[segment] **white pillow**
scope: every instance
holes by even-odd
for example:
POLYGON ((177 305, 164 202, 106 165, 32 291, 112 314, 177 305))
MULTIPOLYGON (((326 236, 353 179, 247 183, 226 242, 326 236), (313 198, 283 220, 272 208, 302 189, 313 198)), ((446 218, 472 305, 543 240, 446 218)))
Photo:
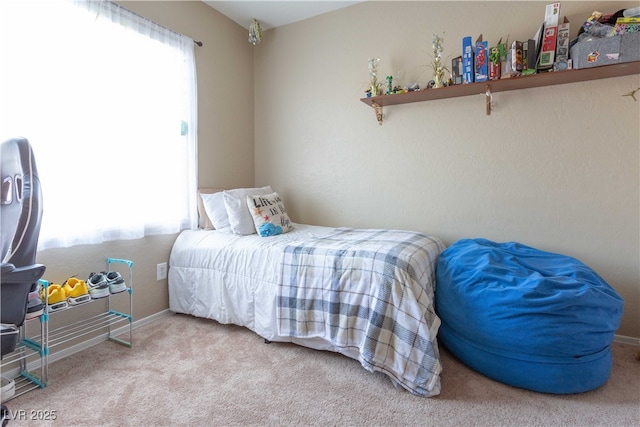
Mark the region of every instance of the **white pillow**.
POLYGON ((263 195, 272 193, 273 191, 269 185, 261 188, 242 188, 222 191, 228 217, 229 224, 232 232, 239 235, 248 235, 256 233, 256 229, 251 215, 248 208, 246 200, 246 196, 251 195, 263 195))
POLYGON ((200 194, 206 212, 213 226, 217 230, 221 230, 230 226, 226 209, 226 207, 222 192, 217 192, 208 194, 202 193, 200 194))
POLYGON ((292 230, 293 227, 286 211, 283 201, 277 192, 265 195, 248 195, 246 198, 247 205, 253 218, 255 228, 260 236, 265 237, 286 233, 292 230))

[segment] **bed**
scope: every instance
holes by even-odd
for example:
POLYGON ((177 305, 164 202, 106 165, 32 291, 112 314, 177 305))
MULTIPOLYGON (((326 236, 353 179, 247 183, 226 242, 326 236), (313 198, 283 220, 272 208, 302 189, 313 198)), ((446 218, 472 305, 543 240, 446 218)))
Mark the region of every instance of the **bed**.
POLYGON ((181 231, 171 251, 169 267, 169 303, 171 311, 215 320, 221 323, 239 325, 250 329, 268 341, 290 342, 310 348, 337 352, 358 361, 368 371, 385 373, 394 384, 418 396, 430 397, 439 394, 441 365, 436 337, 440 323, 434 308, 435 269, 439 255, 445 248, 438 238, 413 231, 339 228, 294 223, 289 220, 281 198, 267 186, 258 189, 202 190, 199 197, 200 229, 181 231), (236 207, 245 214, 242 204, 248 194, 261 191, 262 197, 277 197, 269 212, 285 213, 267 227, 254 217, 254 232, 250 234, 238 233, 234 226, 233 199, 224 197, 236 190, 240 201, 236 207), (216 215, 224 216, 225 206, 231 226, 227 228, 216 215), (210 200, 203 202, 205 196, 216 197, 217 214, 210 200), (271 234, 279 226, 286 231, 271 234))

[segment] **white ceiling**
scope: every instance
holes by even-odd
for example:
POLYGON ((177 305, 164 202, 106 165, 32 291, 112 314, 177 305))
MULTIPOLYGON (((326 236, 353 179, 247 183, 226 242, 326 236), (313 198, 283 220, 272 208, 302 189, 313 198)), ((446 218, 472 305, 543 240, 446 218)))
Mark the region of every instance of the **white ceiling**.
POLYGON ((354 1, 310 0, 281 1, 271 0, 237 0, 233 1, 211 0, 202 0, 207 4, 240 25, 247 28, 253 18, 258 20, 262 29, 266 30, 299 21, 358 3, 365 0, 354 1))

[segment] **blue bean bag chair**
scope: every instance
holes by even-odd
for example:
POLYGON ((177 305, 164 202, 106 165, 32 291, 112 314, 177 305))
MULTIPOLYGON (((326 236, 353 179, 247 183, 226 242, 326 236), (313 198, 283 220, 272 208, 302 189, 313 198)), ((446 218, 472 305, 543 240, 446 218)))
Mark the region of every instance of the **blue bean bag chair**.
POLYGON ((575 258, 543 251, 517 243, 497 243, 484 239, 466 239, 457 241, 441 254, 438 261, 435 299, 436 311, 442 322, 437 339, 465 364, 488 377, 513 386, 545 393, 564 394, 585 392, 603 385, 608 379, 612 365, 611 342, 620 322, 623 310, 623 299, 596 272, 575 258))

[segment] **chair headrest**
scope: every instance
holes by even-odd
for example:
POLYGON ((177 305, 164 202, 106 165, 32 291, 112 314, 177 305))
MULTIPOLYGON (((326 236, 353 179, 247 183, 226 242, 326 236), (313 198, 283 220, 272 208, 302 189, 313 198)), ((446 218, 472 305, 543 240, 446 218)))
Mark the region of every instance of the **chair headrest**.
POLYGON ((0 175, 2 180, 1 213, 0 218, 1 222, 0 241, 1 246, 0 261, 5 262, 10 262, 18 267, 33 264, 35 260, 42 212, 41 193, 39 178, 32 148, 28 141, 24 138, 14 138, 2 143, 0 151, 0 175))

